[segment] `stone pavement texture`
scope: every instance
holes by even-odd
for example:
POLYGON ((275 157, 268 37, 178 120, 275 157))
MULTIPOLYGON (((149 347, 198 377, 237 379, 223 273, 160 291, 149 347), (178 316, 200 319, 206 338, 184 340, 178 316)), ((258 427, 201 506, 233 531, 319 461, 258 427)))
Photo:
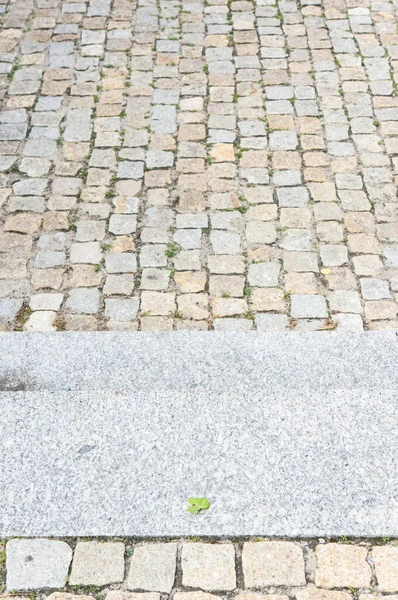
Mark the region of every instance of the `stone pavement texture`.
POLYGON ((396 332, 184 332, 131 334, 126 332, 3 333, 0 337, 0 485, 1 495, 0 537, 23 536, 232 536, 267 535, 296 537, 340 535, 355 536, 398 536, 398 429, 398 345, 396 332), (204 519, 194 518, 186 510, 187 497, 207 495, 212 504, 204 519))
MULTIPOLYGON (((164 333, 142 332, 138 335, 131 335, 127 332, 51 332, 19 333, 11 332, 0 334, 0 391, 118 391, 142 394, 164 394, 174 390, 180 394, 196 392, 208 397, 208 409, 212 409, 211 398, 217 406, 217 396, 227 394, 239 404, 240 395, 280 393, 282 399, 284 391, 304 393, 329 393, 335 390, 364 390, 375 395, 398 388, 398 338, 395 332, 213 332, 190 332, 164 333)), ((246 407, 240 403, 240 411, 245 415, 246 407)), ((384 438, 384 432, 380 430, 380 438, 384 438)))
POLYGON ((181 539, 153 541, 98 539, 87 540, 15 539, 3 542, 0 585, 5 593, 0 596, 1 600, 28 600, 36 595, 24 596, 23 591, 35 592, 41 600, 149 600, 172 598, 176 600, 215 600, 220 597, 241 600, 380 600, 395 600, 398 589, 398 552, 397 541, 386 538, 374 540, 323 539, 283 540, 260 538, 241 540, 203 540, 181 539))
POLYGON ((398 64, 397 1, 380 0, 230 0, 1 0, 0 65, 0 209, 0 327, 4 330, 223 330, 398 329, 398 211, 396 183, 398 164, 398 64))
MULTIPOLYGON (((342 535, 367 537, 384 535, 398 537, 398 429, 398 388, 291 389, 273 386, 259 380, 251 387, 233 389, 234 380, 223 390, 189 382, 185 388, 179 389, 162 381, 151 390, 146 384, 128 389, 0 392, 0 488, 1 492, 0 537, 63 536, 119 536, 155 538, 177 536, 252 536, 301 537, 342 535), (211 505, 206 512, 196 516, 187 511, 189 497, 207 497, 211 505)), ((138 575, 134 587, 142 587, 138 575)))

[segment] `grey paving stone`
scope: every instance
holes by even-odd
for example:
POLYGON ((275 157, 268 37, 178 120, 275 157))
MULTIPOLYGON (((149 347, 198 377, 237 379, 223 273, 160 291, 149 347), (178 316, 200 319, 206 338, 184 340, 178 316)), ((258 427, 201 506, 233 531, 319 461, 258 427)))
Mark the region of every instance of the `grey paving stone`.
POLYGON ((0 140, 4 141, 13 140, 22 140, 25 138, 27 130, 27 123, 20 123, 6 124, 2 123, 0 126, 0 140))
POLYGON ((37 310, 30 315, 26 322, 24 326, 24 331, 32 332, 35 331, 55 331, 54 321, 55 321, 57 314, 55 311, 37 310))
POLYGON ((62 303, 63 299, 63 294, 56 294, 43 293, 39 294, 36 294, 31 297, 29 305, 33 311, 58 311, 62 303))
POLYGON ((137 259, 135 254, 131 253, 122 253, 118 254, 108 254, 105 258, 105 266, 108 273, 135 273, 137 270, 137 259))
POLYGON ((167 245, 163 244, 156 244, 152 245, 148 245, 141 247, 139 255, 139 262, 141 267, 163 267, 167 265, 167 256, 166 258, 167 245))
POLYGON ((389 288, 388 282, 384 280, 372 278, 361 278, 360 281, 361 291, 362 295, 365 300, 377 300, 390 298, 391 294, 389 288))
POLYGON ((109 231, 116 235, 129 234, 135 231, 137 226, 137 218, 135 215, 131 215, 113 214, 110 219, 109 226, 109 231))
POLYGON ((290 188, 278 188, 277 193, 278 203, 280 207, 302 207, 306 205, 309 200, 309 196, 307 190, 303 187, 292 187, 290 188))
POLYGON ((66 256, 65 252, 48 250, 45 250, 38 252, 35 258, 34 266, 39 269, 45 269, 60 266, 65 264, 66 260, 66 256))
POLYGON ((5 298, 0 298, 0 322, 12 322, 15 317, 22 306, 23 303, 22 300, 17 299, 5 298))
POLYGON ((30 179, 18 181, 13 186, 13 191, 15 195, 20 196, 42 196, 47 186, 48 181, 45 179, 37 178, 30 178, 30 179))
POLYGON ((240 249, 240 236, 237 234, 232 232, 216 231, 212 231, 210 238, 214 253, 223 255, 227 254, 238 254, 240 249))
POLYGON ((248 331, 253 329, 253 323, 250 319, 228 318, 216 318, 213 322, 214 330, 217 331, 248 331))
POLYGON ((298 140, 296 132, 292 131, 275 131, 270 134, 269 140, 270 148, 274 150, 294 150, 298 144, 298 140))
POLYGON ((7 590, 32 590, 44 588, 58 588, 65 586, 72 557, 72 550, 66 542, 46 539, 14 539, 7 542, 6 550, 7 590))
POLYGON ((123 322, 132 320, 136 318, 139 307, 139 298, 131 298, 127 299, 105 299, 105 316, 116 321, 123 321, 123 322))
POLYGON ((279 276, 281 269, 280 263, 274 262, 264 263, 252 264, 249 266, 248 277, 249 284, 253 286, 260 287, 274 287, 278 286, 279 280, 279 276))
POLYGON ((30 139, 25 145, 23 153, 25 156, 40 157, 52 157, 56 150, 56 143, 52 140, 36 139, 38 140, 30 139))
POLYGON ((98 289, 82 288, 79 289, 72 289, 69 294, 69 297, 66 302, 66 309, 78 314, 93 314, 98 313, 100 296, 98 289))
POLYGON ((142 270, 141 284, 139 288, 149 290, 166 290, 168 287, 170 276, 170 271, 166 269, 146 268, 142 270))
POLYGON ((281 314, 272 314, 258 313, 256 316, 256 323, 258 331, 285 331, 289 324, 289 320, 287 315, 281 314))
POLYGON ((77 242, 87 242, 97 240, 102 240, 105 235, 105 223, 100 221, 95 221, 83 220, 78 222, 77 227, 76 234, 76 238, 75 238, 77 242))
POLYGON ((342 245, 335 245, 331 244, 329 245, 321 246, 320 251, 321 260, 324 266, 329 267, 342 265, 348 262, 348 252, 346 247, 342 245))
POLYGON ((333 320, 337 323, 338 329, 346 331, 363 331, 364 327, 363 322, 361 316, 357 314, 342 313, 333 315, 333 320))
POLYGON ((331 310, 346 313, 362 313, 362 308, 358 292, 354 291, 347 291, 337 290, 328 294, 328 300, 331 310))
POLYGON ((293 318, 327 318, 327 313, 326 302, 324 297, 320 295, 306 295, 292 294, 291 299, 291 313, 293 318))
POLYGON ((106 278, 105 284, 103 290, 103 295, 130 295, 134 287, 134 276, 129 274, 109 274, 106 278))
POLYGON ((148 169, 159 168, 172 167, 174 162, 174 156, 172 152, 149 150, 146 157, 146 165, 148 169))
POLYGON ((87 242, 83 243, 76 243, 72 244, 70 254, 70 259, 71 263, 99 264, 101 257, 101 250, 99 242, 87 242))

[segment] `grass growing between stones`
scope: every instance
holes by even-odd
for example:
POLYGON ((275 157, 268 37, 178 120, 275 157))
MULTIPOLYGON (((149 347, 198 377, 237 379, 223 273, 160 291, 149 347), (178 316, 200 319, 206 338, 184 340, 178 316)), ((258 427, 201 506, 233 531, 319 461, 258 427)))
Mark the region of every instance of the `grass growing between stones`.
POLYGON ((5 580, 6 574, 6 544, 5 540, 0 540, 0 593, 4 593, 6 578, 5 580))

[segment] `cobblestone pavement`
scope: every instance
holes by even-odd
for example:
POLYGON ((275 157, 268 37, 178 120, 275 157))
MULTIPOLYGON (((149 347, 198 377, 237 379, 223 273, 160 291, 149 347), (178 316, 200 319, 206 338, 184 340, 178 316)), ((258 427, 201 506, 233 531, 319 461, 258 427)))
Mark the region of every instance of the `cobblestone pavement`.
POLYGON ((396 186, 398 163, 398 64, 397 1, 373 0, 279 0, 12 0, 1 5, 0 60, 1 107, 0 118, 1 217, 0 248, 0 328, 20 330, 70 330, 305 329, 398 329, 398 210, 396 186))
MULTIPOLYGON (((104 598, 108 600, 160 600, 170 596, 176 600, 215 600, 220 597, 241 600, 287 600, 291 598, 298 600, 381 600, 385 595, 398 592, 398 547, 395 541, 381 540, 370 541, 326 540, 290 541, 257 539, 246 541, 209 541, 177 540, 160 542, 119 540, 95 541, 66 541, 43 539, 12 539, 3 552, 6 566, 4 581, 11 596, 0 596, 1 600, 12 599, 18 591, 63 588, 49 596, 52 600, 87 600, 104 598), (217 592, 213 597, 209 592, 217 592)), ((387 595, 386 599, 396 600, 397 595, 387 595)), ((29 600, 29 596, 21 596, 21 600, 29 600)))

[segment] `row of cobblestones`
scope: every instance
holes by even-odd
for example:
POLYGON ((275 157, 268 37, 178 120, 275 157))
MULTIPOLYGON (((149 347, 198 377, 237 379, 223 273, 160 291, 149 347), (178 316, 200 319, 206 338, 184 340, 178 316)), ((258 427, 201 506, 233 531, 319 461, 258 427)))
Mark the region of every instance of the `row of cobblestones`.
MULTIPOLYGON (((60 589, 49 597, 54 600, 87 600, 106 596, 106 600, 157 600, 170 594, 178 600, 215 600, 220 595, 212 596, 207 592, 214 592, 240 600, 287 600, 292 597, 298 600, 380 600, 384 593, 398 592, 398 545, 384 541, 380 544, 364 541, 339 543, 322 540, 298 541, 266 540, 258 539, 240 542, 223 540, 211 543, 179 540, 165 542, 91 541, 62 541, 46 539, 13 539, 6 544, 6 578, 7 592, 0 599, 12 598, 9 594, 24 590, 60 589)), ((386 596, 392 600, 397 596, 386 596)))
POLYGON ((398 153, 397 0, 235 0, 12 0, 0 6, 0 181, 1 230, 0 235, 0 329, 36 330, 231 330, 398 329, 398 256, 397 159, 398 153))

